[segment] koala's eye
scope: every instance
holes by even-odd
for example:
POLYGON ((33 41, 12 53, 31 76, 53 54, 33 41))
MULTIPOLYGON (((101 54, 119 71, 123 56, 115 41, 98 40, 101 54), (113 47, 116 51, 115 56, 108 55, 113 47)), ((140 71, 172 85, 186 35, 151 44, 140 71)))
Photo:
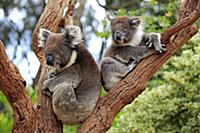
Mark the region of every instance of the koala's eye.
POLYGON ((46 64, 52 66, 54 65, 54 58, 52 54, 47 54, 46 57, 46 64))
POLYGON ((124 28, 123 33, 127 33, 127 29, 125 29, 124 28))

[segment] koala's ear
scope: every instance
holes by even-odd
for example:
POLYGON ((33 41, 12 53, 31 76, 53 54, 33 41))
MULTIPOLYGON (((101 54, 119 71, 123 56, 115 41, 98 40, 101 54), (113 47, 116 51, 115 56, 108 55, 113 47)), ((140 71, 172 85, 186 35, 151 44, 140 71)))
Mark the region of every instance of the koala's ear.
POLYGON ((129 23, 132 28, 138 28, 139 27, 141 23, 141 19, 138 17, 131 17, 133 18, 129 18, 129 23))
POLYGON ((80 44, 83 40, 83 34, 82 36, 80 27, 72 25, 69 25, 65 27, 66 32, 65 33, 65 37, 66 35, 67 42, 69 42, 71 47, 73 48, 80 44))
POLYGON ((38 47, 44 47, 45 44, 48 38, 52 33, 48 30, 41 28, 39 32, 39 43, 38 47))

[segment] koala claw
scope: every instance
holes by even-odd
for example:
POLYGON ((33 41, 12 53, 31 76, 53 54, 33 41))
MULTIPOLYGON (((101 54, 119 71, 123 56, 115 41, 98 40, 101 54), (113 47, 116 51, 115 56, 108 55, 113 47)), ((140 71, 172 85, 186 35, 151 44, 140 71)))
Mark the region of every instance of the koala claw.
POLYGON ((43 88, 41 92, 42 94, 47 96, 50 97, 51 97, 52 94, 51 93, 48 89, 49 88, 43 88))
POLYGON ((153 45, 155 46, 155 50, 160 53, 162 53, 166 51, 167 51, 165 44, 156 44, 158 45, 153 45))
POLYGON ((152 43, 151 38, 148 38, 148 41, 146 42, 146 46, 150 48, 153 46, 153 41, 152 43))
POLYGON ((131 70, 137 66, 138 61, 134 58, 132 56, 132 60, 133 60, 129 65, 130 70, 131 70))
POLYGON ((137 64, 137 62, 136 58, 132 57, 128 60, 128 61, 126 65, 128 66, 132 64, 137 64))

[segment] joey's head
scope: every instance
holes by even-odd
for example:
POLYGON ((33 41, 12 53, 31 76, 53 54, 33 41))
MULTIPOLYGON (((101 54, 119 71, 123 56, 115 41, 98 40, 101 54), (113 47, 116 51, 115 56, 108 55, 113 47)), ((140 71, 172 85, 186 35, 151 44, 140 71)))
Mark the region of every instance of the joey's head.
MULTIPOLYGON (((123 45, 128 44, 134 41, 136 43, 140 43, 141 40, 144 33, 141 27, 141 19, 138 17, 133 17, 121 16, 123 17, 118 17, 111 19, 111 26, 112 38, 114 43, 117 44, 123 45)), ((138 45, 136 44, 130 44, 133 45, 138 45)))
POLYGON ((39 38, 39 47, 43 47, 44 48, 46 64, 50 66, 52 66, 59 70, 65 67, 68 67, 74 64, 76 60, 77 56, 77 50, 78 44, 79 46, 82 41, 82 36, 80 28, 76 26, 67 26, 64 32, 62 33, 53 33, 49 31, 44 29, 40 29, 39 38))

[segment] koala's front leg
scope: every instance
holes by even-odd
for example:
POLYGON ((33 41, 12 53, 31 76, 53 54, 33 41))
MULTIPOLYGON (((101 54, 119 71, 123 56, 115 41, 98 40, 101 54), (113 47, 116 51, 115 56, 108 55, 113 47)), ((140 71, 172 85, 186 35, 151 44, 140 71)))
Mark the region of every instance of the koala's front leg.
POLYGON ((131 64, 127 65, 127 63, 123 63, 118 61, 117 60, 110 57, 104 57, 101 62, 100 67, 101 70, 100 70, 105 90, 108 91, 110 90, 112 86, 118 82, 124 77, 132 70, 136 67, 137 64, 134 60, 131 64))
POLYGON ((153 33, 149 33, 145 34, 146 45, 149 47, 154 47, 157 52, 162 53, 166 51, 167 50, 165 45, 161 43, 161 35, 158 33, 151 32, 153 33))

